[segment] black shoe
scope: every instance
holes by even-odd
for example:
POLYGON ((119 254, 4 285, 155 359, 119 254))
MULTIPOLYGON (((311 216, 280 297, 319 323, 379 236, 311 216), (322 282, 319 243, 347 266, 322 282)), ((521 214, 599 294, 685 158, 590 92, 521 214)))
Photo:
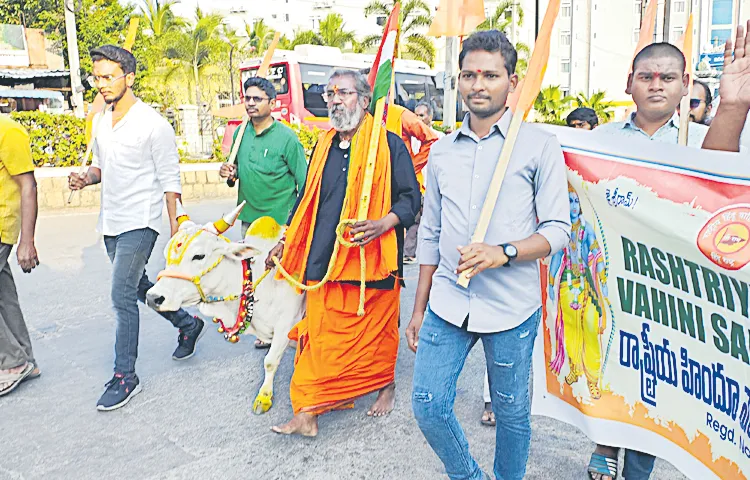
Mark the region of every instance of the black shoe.
POLYGON ((134 374, 124 376, 121 374, 115 374, 111 380, 105 385, 106 389, 104 393, 99 400, 97 404, 97 410, 102 411, 111 411, 122 407, 128 403, 133 397, 142 390, 138 377, 134 374))
POLYGON ((174 352, 172 358, 179 361, 188 359, 194 355, 196 348, 196 344, 205 332, 205 327, 204 322, 200 319, 196 318, 197 324, 193 329, 186 331, 182 329, 179 330, 178 342, 178 346, 174 352))

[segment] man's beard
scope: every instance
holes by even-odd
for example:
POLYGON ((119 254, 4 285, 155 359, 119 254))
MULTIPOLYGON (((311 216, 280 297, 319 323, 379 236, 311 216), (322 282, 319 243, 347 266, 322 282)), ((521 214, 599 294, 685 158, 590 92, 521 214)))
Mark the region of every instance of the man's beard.
MULTIPOLYGON (((487 118, 492 116, 503 110, 506 104, 495 105, 492 101, 491 103, 491 97, 487 96, 478 96, 484 99, 490 100, 485 106, 478 107, 470 102, 465 102, 468 109, 479 118, 487 118)), ((469 95, 468 98, 469 100, 476 95, 469 95)))
POLYGON ((107 104, 114 104, 116 103, 123 98, 127 90, 127 88, 123 88, 120 92, 116 93, 114 97, 111 97, 108 99, 102 95, 105 100, 106 105, 107 104))
POLYGON ((335 130, 341 132, 349 132, 354 130, 359 124, 364 114, 364 108, 358 101, 352 110, 347 109, 343 104, 330 106, 328 110, 330 122, 335 130))

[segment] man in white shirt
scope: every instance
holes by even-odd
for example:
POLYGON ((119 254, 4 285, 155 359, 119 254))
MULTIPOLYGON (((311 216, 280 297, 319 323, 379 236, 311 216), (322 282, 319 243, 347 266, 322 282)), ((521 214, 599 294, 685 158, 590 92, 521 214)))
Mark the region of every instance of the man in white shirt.
MULTIPOLYGON (((113 264, 111 296, 117 319, 114 375, 96 406, 99 411, 110 411, 123 406, 142 389, 134 368, 137 357, 139 323, 138 301, 145 302, 145 294, 153 285, 144 272, 161 227, 162 207, 165 196, 172 235, 177 231, 176 203, 181 193, 179 161, 174 132, 169 123, 154 110, 136 98, 132 90, 135 77, 136 59, 130 52, 116 46, 106 45, 91 51, 93 74, 89 81, 103 96, 107 105, 105 112, 94 119, 95 139, 92 165, 85 175, 71 174, 69 180, 70 188, 75 191, 101 182, 101 208, 97 230, 103 234, 108 255, 113 264)), ((204 331, 204 322, 181 311, 159 313, 179 329, 178 346, 173 355, 174 360, 184 360, 194 355, 196 342, 204 331)))

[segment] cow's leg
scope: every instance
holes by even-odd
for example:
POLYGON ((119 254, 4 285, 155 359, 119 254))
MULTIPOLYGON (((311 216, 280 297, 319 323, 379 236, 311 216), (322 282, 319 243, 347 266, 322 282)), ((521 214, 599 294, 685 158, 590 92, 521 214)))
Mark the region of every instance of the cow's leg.
POLYGON ((272 407, 273 393, 273 383, 275 375, 282 357, 290 341, 287 336, 289 332, 277 329, 274 333, 270 348, 264 360, 265 378, 258 394, 255 399, 253 406, 253 410, 255 414, 262 414, 268 411, 272 407))

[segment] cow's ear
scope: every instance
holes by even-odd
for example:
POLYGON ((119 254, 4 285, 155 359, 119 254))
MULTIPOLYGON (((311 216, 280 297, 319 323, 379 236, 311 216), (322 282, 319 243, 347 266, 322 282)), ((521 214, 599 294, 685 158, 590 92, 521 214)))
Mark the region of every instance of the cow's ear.
POLYGON ((241 243, 236 243, 228 243, 221 247, 220 249, 225 257, 236 260, 242 260, 260 255, 261 251, 249 245, 241 243))

